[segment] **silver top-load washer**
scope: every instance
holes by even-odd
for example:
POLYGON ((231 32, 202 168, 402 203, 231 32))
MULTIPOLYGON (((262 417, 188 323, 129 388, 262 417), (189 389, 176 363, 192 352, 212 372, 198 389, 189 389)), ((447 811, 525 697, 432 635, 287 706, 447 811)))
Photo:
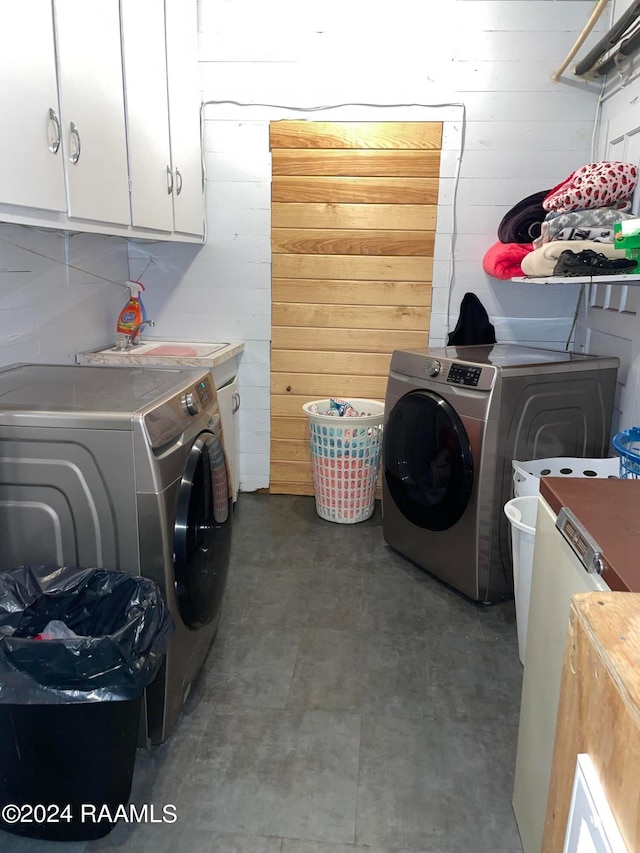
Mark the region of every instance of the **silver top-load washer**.
POLYGON ((217 629, 230 558, 232 504, 216 396, 209 371, 65 365, 19 364, 0 370, 0 526, 3 542, 0 551, 0 569, 27 564, 117 569, 144 575, 159 583, 176 625, 163 668, 147 692, 148 737, 155 743, 168 737, 217 629))
POLYGON ((505 344, 394 351, 387 386, 383 454, 383 533, 388 544, 472 599, 488 603, 513 595, 509 524, 502 510, 512 496, 512 459, 529 460, 555 456, 602 457, 608 453, 618 359, 505 344))

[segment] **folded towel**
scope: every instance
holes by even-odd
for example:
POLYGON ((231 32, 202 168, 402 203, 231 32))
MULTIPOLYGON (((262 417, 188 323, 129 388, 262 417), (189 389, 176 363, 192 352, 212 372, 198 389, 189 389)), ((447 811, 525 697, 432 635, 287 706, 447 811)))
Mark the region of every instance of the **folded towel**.
MULTIPOLYGON (((600 229, 613 229, 615 224, 629 218, 633 218, 631 214, 609 207, 584 209, 562 214, 549 213, 542 224, 540 236, 533 240, 534 248, 538 248, 545 243, 553 240, 566 239, 595 239, 591 236, 581 237, 573 236, 569 238, 561 235, 569 229, 582 230, 586 231, 600 229)), ((613 241, 599 239, 598 242, 611 242, 613 241)))
POLYGON ((532 244, 512 243, 497 242, 486 251, 483 260, 483 268, 485 272, 493 277, 506 280, 515 277, 524 275, 521 266, 521 261, 533 248, 532 244))
POLYGON ((522 272, 526 276, 551 276, 561 253, 567 249, 575 253, 588 249, 601 253, 610 258, 625 258, 624 250, 615 249, 611 244, 591 241, 577 240, 563 241, 557 240, 548 243, 526 254, 521 263, 522 272))
POLYGON ((561 213, 582 209, 612 206, 616 206, 632 196, 637 183, 638 171, 635 164, 616 161, 601 161, 584 165, 551 190, 542 203, 545 210, 561 213))
POLYGON ((561 241, 569 241, 584 240, 602 243, 614 243, 614 229, 590 228, 564 228, 559 231, 554 239, 561 241))
POLYGON ((498 238, 504 244, 513 243, 529 244, 540 235, 541 225, 547 213, 541 204, 551 190, 545 190, 526 197, 511 208, 503 218, 498 228, 498 238))

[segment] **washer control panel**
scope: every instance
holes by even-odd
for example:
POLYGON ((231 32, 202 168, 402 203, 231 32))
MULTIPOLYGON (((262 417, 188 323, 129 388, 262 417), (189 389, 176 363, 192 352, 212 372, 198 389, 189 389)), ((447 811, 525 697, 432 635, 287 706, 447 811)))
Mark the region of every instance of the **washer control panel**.
POLYGON ((419 386, 424 388, 444 386, 452 387, 457 385, 461 390, 472 392, 490 392, 494 386, 499 369, 495 365, 449 358, 446 350, 454 348, 435 348, 431 351, 405 351, 397 350, 393 352, 390 367, 390 376, 399 375, 426 384, 419 386))
POLYGON ((186 430, 191 428, 191 424, 197 417, 208 418, 208 423, 218 415, 215 409, 216 396, 210 372, 199 381, 184 388, 181 393, 168 400, 145 414, 143 418, 149 444, 153 449, 161 447, 173 440, 186 430))
POLYGON ((198 383, 195 387, 195 391, 199 399, 202 406, 207 406, 212 400, 214 395, 212 381, 210 375, 198 382, 198 383))
POLYGON ((193 393, 189 392, 182 397, 181 402, 184 410, 188 415, 193 416, 198 415, 201 409, 200 405, 193 393))
POLYGON ((482 371, 482 367, 453 362, 450 366, 446 381, 449 383, 473 387, 477 387, 479 382, 482 371))

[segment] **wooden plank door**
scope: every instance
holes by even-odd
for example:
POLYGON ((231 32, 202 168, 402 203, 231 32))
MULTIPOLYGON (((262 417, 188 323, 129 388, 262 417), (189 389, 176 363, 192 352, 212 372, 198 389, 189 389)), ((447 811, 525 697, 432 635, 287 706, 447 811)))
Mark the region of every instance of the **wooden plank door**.
POLYGON ((272 273, 271 438, 270 489, 272 493, 313 494, 307 419, 301 408, 304 402, 331 397, 384 399, 391 353, 395 349, 421 348, 427 346, 442 134, 442 123, 339 123, 284 120, 270 124, 272 163, 272 273))

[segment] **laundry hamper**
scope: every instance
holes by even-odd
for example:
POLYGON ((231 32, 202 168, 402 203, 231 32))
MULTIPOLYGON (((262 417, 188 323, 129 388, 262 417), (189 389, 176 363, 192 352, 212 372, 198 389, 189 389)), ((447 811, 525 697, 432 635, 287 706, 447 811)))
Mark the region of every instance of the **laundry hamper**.
POLYGON ((344 417, 321 414, 330 408, 330 399, 308 402, 301 407, 309 419, 310 444, 316 509, 319 516, 325 520, 348 524, 364 521, 374 513, 377 480, 381 454, 384 413, 384 404, 379 401, 364 399, 352 399, 348 401, 357 412, 366 414, 356 417, 344 417))
POLYGON ((619 478, 620 461, 618 457, 598 458, 554 457, 529 461, 522 461, 512 460, 513 476, 513 489, 514 497, 532 496, 539 494, 541 476, 599 478, 619 478))
POLYGON ((611 441, 614 448, 619 455, 620 475, 621 479, 640 479, 640 427, 633 427, 616 434, 611 441))

